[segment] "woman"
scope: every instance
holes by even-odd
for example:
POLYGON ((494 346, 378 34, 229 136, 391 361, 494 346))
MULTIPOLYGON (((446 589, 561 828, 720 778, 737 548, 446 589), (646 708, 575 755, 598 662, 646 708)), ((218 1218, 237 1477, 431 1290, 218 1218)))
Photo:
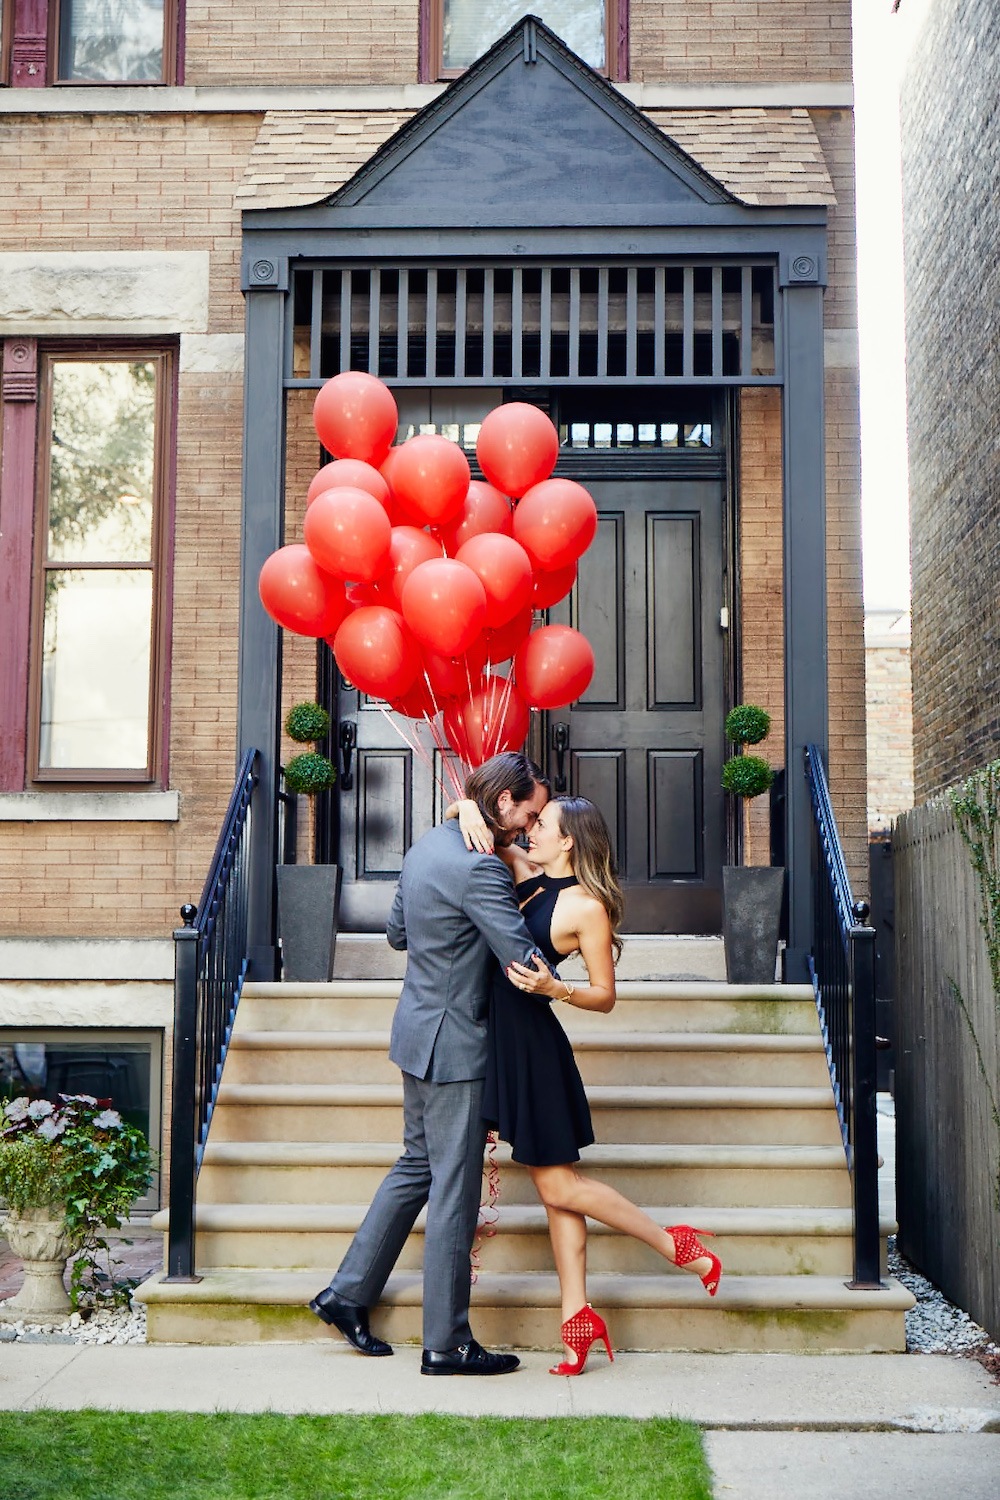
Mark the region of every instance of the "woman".
MULTIPOLYGON (((550 1371, 564 1376, 582 1373, 591 1344, 600 1337, 613 1360, 607 1326, 586 1301, 587 1216, 646 1243, 666 1260, 694 1271, 714 1297, 721 1277, 721 1262, 698 1241, 692 1227, 678 1224, 665 1230, 613 1188, 577 1171, 580 1148, 594 1141, 588 1104, 569 1040, 545 999, 561 1001, 582 1009, 609 1013, 616 1002, 614 963, 622 947, 616 932, 623 913, 623 896, 616 877, 607 827, 599 810, 586 799, 560 795, 546 804, 529 836, 527 855, 515 846, 495 851, 510 866, 523 916, 539 948, 554 965, 578 951, 587 967, 588 984, 576 986, 553 975, 536 957, 531 969, 518 964, 494 977, 483 1115, 512 1148, 512 1158, 527 1169, 546 1211, 562 1298, 562 1336, 568 1357, 550 1371)), ((475 803, 463 800, 447 811, 458 816, 468 847, 488 851, 493 839, 475 803)))

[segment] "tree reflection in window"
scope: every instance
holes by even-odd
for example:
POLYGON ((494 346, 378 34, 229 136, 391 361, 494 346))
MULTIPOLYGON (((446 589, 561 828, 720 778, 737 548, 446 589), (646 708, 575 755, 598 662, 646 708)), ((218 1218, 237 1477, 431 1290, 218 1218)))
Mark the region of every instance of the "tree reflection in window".
POLYGON ((529 7, 523 0, 497 0, 486 7, 478 0, 443 0, 443 67, 446 72, 467 68, 528 11, 538 17, 567 44, 570 49, 596 69, 603 70, 606 64, 605 0, 533 0, 529 7))
POLYGON ((59 75, 61 79, 112 82, 140 82, 161 81, 164 76, 164 0, 63 0, 60 15, 59 75))

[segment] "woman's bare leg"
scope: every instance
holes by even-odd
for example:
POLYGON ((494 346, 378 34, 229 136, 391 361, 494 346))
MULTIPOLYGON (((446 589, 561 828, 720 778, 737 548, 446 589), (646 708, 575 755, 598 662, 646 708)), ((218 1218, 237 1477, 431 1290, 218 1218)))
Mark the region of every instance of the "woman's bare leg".
MULTIPOLYGON (((585 1218, 581 1215, 545 1204, 551 1243, 561 1291, 561 1322, 565 1323, 587 1304, 586 1273, 587 1230, 585 1218)), ((567 1345, 567 1354, 573 1355, 567 1345)))
MULTIPOLYGON (((612 1187, 585 1176, 571 1164, 549 1167, 533 1167, 528 1169, 540 1198, 549 1214, 554 1209, 580 1217, 590 1217, 645 1243, 671 1263, 676 1263, 676 1252, 672 1236, 639 1208, 612 1187)), ((707 1257, 700 1257, 684 1267, 700 1275, 712 1265, 707 1257)))

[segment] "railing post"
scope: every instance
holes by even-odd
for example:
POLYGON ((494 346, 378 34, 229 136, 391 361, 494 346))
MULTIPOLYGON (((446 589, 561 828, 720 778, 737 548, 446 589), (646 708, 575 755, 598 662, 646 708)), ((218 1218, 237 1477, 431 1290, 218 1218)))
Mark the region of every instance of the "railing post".
POLYGON ((202 1279, 194 1274, 195 1107, 197 1058, 197 977, 199 950, 199 933, 194 924, 197 908, 187 904, 180 909, 184 927, 174 930, 175 962, 169 1205, 169 1221, 166 1282, 196 1283, 202 1279))
MULTIPOLYGON (((876 1104, 877 1070, 875 1015, 875 930, 866 925, 852 927, 850 936, 853 1039, 851 1093, 852 1120, 851 1125, 854 1222, 854 1288, 876 1288, 881 1286, 878 1183, 877 1113, 876 1104)), ((853 914, 858 923, 867 923, 868 911, 867 903, 857 902, 853 914)))

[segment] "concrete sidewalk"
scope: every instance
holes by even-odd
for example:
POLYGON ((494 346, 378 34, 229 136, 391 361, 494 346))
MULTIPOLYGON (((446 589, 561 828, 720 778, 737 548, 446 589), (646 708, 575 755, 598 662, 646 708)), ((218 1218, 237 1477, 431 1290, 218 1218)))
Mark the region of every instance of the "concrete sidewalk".
POLYGON ((969 1500, 995 1500, 1000 1490, 1000 1388, 976 1362, 947 1356, 885 1355, 822 1356, 714 1354, 619 1355, 612 1366, 596 1354, 582 1379, 555 1379, 546 1373, 550 1355, 527 1353, 520 1372, 494 1380, 430 1379, 419 1375, 419 1350, 402 1346, 391 1360, 364 1360, 334 1335, 322 1344, 211 1347, 0 1344, 0 1409, 236 1411, 295 1413, 439 1413, 525 1417, 615 1415, 641 1418, 676 1414, 705 1427, 718 1500, 851 1500, 899 1492, 923 1500, 947 1488, 969 1500))

